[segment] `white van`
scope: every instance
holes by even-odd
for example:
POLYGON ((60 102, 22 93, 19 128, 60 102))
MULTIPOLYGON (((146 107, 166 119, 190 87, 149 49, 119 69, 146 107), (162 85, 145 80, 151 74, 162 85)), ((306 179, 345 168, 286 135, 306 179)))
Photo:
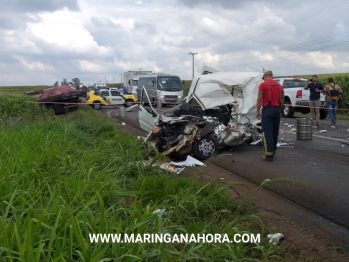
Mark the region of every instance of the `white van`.
MULTIPOLYGON (((172 105, 181 104, 183 101, 183 88, 182 84, 184 84, 184 79, 182 82, 179 77, 174 75, 159 75, 154 74, 150 75, 139 76, 139 79, 137 89, 137 96, 143 105, 145 104, 149 104, 149 101, 144 101, 148 99, 141 100, 142 95, 142 91, 143 85, 147 91, 151 103, 156 107, 158 99, 161 101, 162 105, 172 105)), ((143 94, 143 98, 145 97, 143 94)))

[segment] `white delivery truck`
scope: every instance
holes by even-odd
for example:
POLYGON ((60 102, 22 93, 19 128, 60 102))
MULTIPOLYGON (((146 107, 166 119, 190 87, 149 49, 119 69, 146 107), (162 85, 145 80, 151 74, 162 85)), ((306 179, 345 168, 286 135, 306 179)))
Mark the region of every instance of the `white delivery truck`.
POLYGON ((152 74, 141 76, 140 75, 138 84, 137 93, 137 97, 141 102, 142 105, 151 103, 156 107, 159 100, 163 105, 175 105, 183 103, 183 85, 186 81, 180 79, 177 75, 172 75, 160 73, 152 74), (147 100, 143 94, 142 96, 143 87, 145 88, 151 101, 147 100))
POLYGON ((127 87, 126 88, 128 92, 133 94, 136 95, 137 86, 138 84, 139 76, 147 75, 152 73, 152 71, 130 71, 123 73, 123 87, 127 87))

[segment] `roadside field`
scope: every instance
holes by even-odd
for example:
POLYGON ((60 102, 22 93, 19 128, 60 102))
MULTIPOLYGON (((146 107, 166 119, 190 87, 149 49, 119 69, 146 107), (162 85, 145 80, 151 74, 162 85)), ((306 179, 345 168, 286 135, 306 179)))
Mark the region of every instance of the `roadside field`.
POLYGON ((53 86, 0 86, 0 92, 18 93, 23 93, 31 91, 37 91, 52 87, 53 86))
POLYGON ((87 107, 82 108, 64 117, 58 117, 34 103, 27 103, 33 99, 24 95, 0 94, 1 108, 0 132, 2 149, 0 153, 0 223, 2 230, 0 237, 0 257, 7 257, 8 261, 98 261, 118 258, 119 261, 225 261, 255 259, 263 261, 283 261, 288 254, 284 249, 272 245, 266 237, 265 228, 247 199, 241 200, 231 198, 226 190, 235 184, 223 186, 219 183, 213 182, 206 184, 199 182, 197 176, 185 177, 173 174, 169 175, 159 168, 139 164, 147 156, 140 148, 140 141, 134 136, 127 133, 111 119, 87 107), (89 237, 91 233, 100 234, 150 234, 155 233, 182 234, 228 234, 231 238, 236 234, 250 233, 261 234, 261 244, 232 243, 91 243, 89 237), (166 213, 153 213, 159 209, 164 209, 166 213))

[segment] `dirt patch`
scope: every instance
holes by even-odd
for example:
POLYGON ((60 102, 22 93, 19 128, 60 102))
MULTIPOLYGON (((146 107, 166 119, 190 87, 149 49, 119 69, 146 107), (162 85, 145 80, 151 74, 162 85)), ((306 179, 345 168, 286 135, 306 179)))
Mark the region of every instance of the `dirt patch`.
MULTIPOLYGON (((340 237, 329 233, 331 229, 318 228, 318 230, 312 230, 307 227, 307 223, 297 223, 290 220, 290 218, 283 215, 284 211, 293 212, 293 217, 298 216, 300 221, 305 217, 308 217, 308 224, 314 214, 308 214, 306 210, 300 209, 296 211, 297 207, 292 203, 290 203, 265 189, 260 189, 250 198, 251 202, 256 208, 261 215, 261 218, 266 228, 263 237, 270 233, 283 233, 285 237, 280 244, 280 255, 287 254, 282 260, 275 259, 275 261, 302 261, 306 262, 315 261, 349 261, 349 254, 339 247, 340 237)), ((232 186, 229 191, 232 197, 237 198, 247 198, 256 187, 256 186, 215 165, 208 162, 206 167, 194 167, 186 168, 181 175, 188 176, 198 175, 201 181, 206 182, 214 180, 224 183, 244 183, 247 187, 238 187, 232 186)), ((145 136, 143 131, 130 125, 126 124, 123 130, 138 136, 145 136)), ((116 119, 120 124, 122 121, 116 119)))

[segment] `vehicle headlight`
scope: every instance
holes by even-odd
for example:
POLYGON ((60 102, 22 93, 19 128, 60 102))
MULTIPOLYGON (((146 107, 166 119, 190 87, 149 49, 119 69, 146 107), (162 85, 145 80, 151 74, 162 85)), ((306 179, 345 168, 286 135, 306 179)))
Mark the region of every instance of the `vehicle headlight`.
POLYGON ((178 95, 178 98, 181 98, 182 96, 183 95, 178 95))

